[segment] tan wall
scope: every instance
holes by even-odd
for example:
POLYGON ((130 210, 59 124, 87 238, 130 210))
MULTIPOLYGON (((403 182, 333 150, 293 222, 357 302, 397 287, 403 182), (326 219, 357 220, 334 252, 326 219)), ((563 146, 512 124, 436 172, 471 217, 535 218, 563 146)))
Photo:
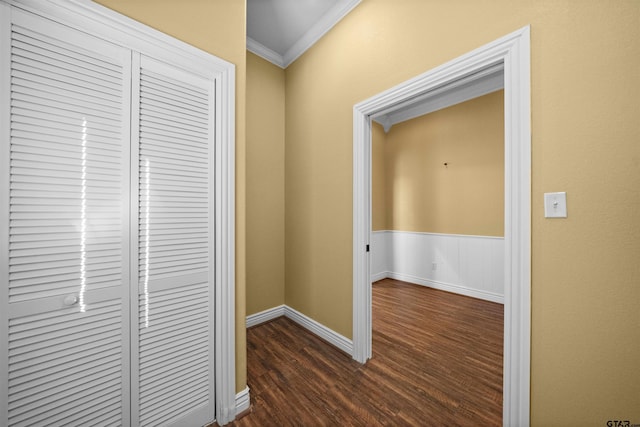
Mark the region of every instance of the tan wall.
POLYGON ((388 230, 386 211, 387 209, 386 190, 386 166, 385 149, 386 136, 383 126, 376 122, 372 122, 372 136, 371 155, 372 159, 371 176, 372 174, 371 183, 372 199, 371 201, 372 231, 388 230))
POLYGON ((286 71, 286 303, 345 336, 352 335, 352 105, 530 23, 532 36, 532 320, 531 414, 533 426, 605 425, 608 419, 640 420, 640 310, 640 191, 640 102, 640 3, 636 0, 443 1, 423 0, 365 0, 286 71), (543 192, 568 191, 568 219, 543 218, 543 192))
POLYGON ((246 157, 247 183, 247 270, 246 299, 247 315, 252 314, 284 304, 284 205, 284 119, 285 78, 284 70, 247 51, 247 153, 246 157))
POLYGON ((245 93, 246 57, 245 2, 236 0, 219 0, 213 1, 199 0, 99 0, 96 2, 230 62, 236 65, 236 308, 236 387, 238 392, 246 387, 246 340, 245 317, 245 164, 245 93))
POLYGON ((385 138, 384 149, 386 201, 386 229, 392 230, 471 235, 504 236, 504 91, 499 91, 392 126, 385 138))

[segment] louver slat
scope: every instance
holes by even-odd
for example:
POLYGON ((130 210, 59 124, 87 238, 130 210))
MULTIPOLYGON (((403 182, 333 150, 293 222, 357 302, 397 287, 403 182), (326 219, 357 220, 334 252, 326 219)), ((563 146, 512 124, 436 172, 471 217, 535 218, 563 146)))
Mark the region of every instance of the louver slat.
POLYGON ((210 83, 142 57, 140 88, 139 178, 139 208, 138 265, 140 289, 139 308, 139 414, 141 425, 169 424, 203 410, 213 415, 211 365, 210 354, 212 334, 211 284, 207 279, 213 277, 211 252, 212 218, 208 216, 211 209, 210 146, 212 135, 210 120, 212 116, 210 83))
MULTIPOLYGON (((25 220, 20 228, 11 228, 10 250, 48 247, 50 255, 59 252, 62 247, 74 241, 85 249, 78 251, 79 258, 74 267, 37 269, 42 264, 32 263, 34 269, 12 273, 9 286, 10 301, 20 295, 20 300, 54 294, 56 288, 62 293, 69 293, 69 288, 91 276, 107 278, 109 284, 122 273, 121 263, 113 263, 106 270, 103 264, 83 264, 89 245, 112 244, 115 250, 122 244, 122 227, 101 229, 100 222, 106 210, 115 214, 123 211, 122 196, 122 123, 115 121, 111 127, 101 123, 101 131, 95 131, 89 121, 77 119, 83 115, 85 105, 96 106, 96 100, 104 100, 104 93, 89 88, 83 93, 76 93, 72 104, 67 96, 55 101, 74 113, 66 117, 61 110, 58 115, 66 118, 64 123, 33 113, 28 109, 14 109, 12 116, 12 132, 22 133, 31 141, 41 141, 37 150, 28 150, 22 140, 11 140, 11 220, 19 212, 43 212, 66 212, 70 214, 65 222, 76 231, 71 233, 57 227, 49 228, 43 227, 33 221, 25 220), (19 188, 30 182, 32 178, 44 176, 61 179, 72 177, 76 179, 76 185, 58 185, 46 193, 23 191, 19 188), (111 194, 100 191, 93 185, 97 181, 112 188, 111 194), (100 150, 94 153, 93 142, 97 138, 101 140, 100 150), (48 136, 65 141, 64 146, 48 136), (104 162, 106 152, 111 162, 104 162), (43 152, 42 145, 49 147, 43 152), (94 267, 102 271, 98 274, 94 267)), ((13 65, 12 88, 30 86, 29 76, 38 74, 38 69, 47 68, 53 80, 76 82, 77 70, 90 74, 95 67, 93 57, 83 62, 82 56, 72 52, 65 46, 59 47, 74 57, 57 65, 49 63, 54 52, 47 56, 42 55, 55 42, 21 27, 14 26, 14 40, 21 39, 12 47, 13 59, 18 64, 27 56, 34 66, 25 74, 16 75, 13 65), (38 46, 37 51, 25 51, 32 46, 38 46)), ((119 68, 121 86, 111 85, 111 96, 115 99, 122 99, 123 69, 119 68)), ((115 103, 112 108, 102 107, 100 111, 121 118, 121 105, 115 103)), ((30 260, 12 253, 10 266, 30 264, 30 260)), ((48 104, 47 99, 33 99, 35 104, 48 104)), ((119 70, 112 65, 112 75, 119 70)))
POLYGON ((124 422, 123 391, 128 389, 128 338, 123 323, 128 311, 126 302, 128 278, 127 200, 129 152, 127 147, 129 106, 130 54, 126 50, 72 29, 18 10, 12 10, 11 41, 9 177, 9 241, 8 322, 7 412, 9 426, 82 425, 124 422), (72 295, 77 302, 66 306, 61 301, 72 295))
MULTIPOLYGON (((122 359, 120 347, 121 338, 120 303, 115 304, 111 302, 95 306, 98 314, 102 308, 109 308, 108 313, 111 317, 111 323, 100 317, 93 319, 91 308, 84 313, 69 308, 65 313, 49 312, 48 323, 64 323, 78 325, 73 330, 69 330, 66 334, 54 335, 41 331, 35 315, 10 322, 9 333, 9 382, 10 386, 9 403, 9 416, 11 425, 37 425, 38 420, 47 423, 59 411, 69 406, 82 407, 82 401, 86 400, 85 404, 92 404, 86 397, 87 393, 101 393, 107 389, 121 388, 121 369, 122 359), (117 357, 102 359, 92 365, 83 358, 68 363, 65 370, 54 375, 43 375, 33 379, 33 371, 41 367, 46 368, 75 353, 80 349, 88 350, 100 346, 105 346, 112 351, 117 351, 117 357), (33 330, 13 333, 18 326, 18 320, 26 325, 33 323, 33 330), (30 375, 31 381, 25 381, 23 375, 30 375), (104 335, 94 329, 98 324, 104 335)), ((120 401, 120 391, 110 393, 112 403, 120 401)))

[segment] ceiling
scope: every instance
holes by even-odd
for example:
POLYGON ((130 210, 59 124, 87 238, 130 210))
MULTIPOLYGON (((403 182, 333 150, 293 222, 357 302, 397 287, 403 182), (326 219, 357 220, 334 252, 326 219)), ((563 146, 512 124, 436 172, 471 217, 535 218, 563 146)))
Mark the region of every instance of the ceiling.
POLYGON ((247 0, 247 49, 252 52, 281 67, 285 68, 299 57, 354 8, 359 4, 361 0, 247 0))

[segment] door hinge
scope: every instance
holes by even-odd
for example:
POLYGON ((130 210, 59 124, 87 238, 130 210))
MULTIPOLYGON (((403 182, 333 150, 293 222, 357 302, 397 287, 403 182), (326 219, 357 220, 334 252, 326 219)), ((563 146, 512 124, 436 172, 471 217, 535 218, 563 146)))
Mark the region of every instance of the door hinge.
POLYGON ((370 252, 370 246, 368 243, 366 246, 366 252, 370 252))

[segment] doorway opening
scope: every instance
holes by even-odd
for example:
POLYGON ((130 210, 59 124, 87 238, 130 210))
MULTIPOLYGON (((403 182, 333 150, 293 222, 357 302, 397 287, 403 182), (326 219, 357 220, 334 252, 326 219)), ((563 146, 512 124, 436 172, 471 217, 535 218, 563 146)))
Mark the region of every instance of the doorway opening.
POLYGON ((505 177, 504 246, 504 349, 503 372, 503 425, 529 425, 530 350, 530 329, 531 236, 530 223, 531 205, 530 172, 531 168, 530 105, 530 30, 528 26, 521 29, 377 95, 354 106, 353 181, 353 358, 364 364, 372 355, 372 334, 370 256, 369 248, 371 233, 371 118, 397 113, 427 102, 434 102, 445 93, 450 93, 459 87, 472 86, 480 79, 498 70, 504 74, 505 177))
POLYGON ((504 109, 503 74, 498 69, 493 78, 481 79, 467 90, 471 99, 453 96, 457 91, 445 92, 437 110, 432 112, 429 102, 422 104, 427 113, 416 117, 407 112, 387 122, 386 132, 375 116, 372 125, 372 229, 371 240, 372 322, 372 364, 390 369, 398 376, 408 373, 416 388, 414 417, 437 418, 440 424, 479 424, 496 426, 502 423, 504 252, 504 109), (444 103, 446 95, 454 104, 444 103), (434 404, 433 396, 442 396, 434 404))

